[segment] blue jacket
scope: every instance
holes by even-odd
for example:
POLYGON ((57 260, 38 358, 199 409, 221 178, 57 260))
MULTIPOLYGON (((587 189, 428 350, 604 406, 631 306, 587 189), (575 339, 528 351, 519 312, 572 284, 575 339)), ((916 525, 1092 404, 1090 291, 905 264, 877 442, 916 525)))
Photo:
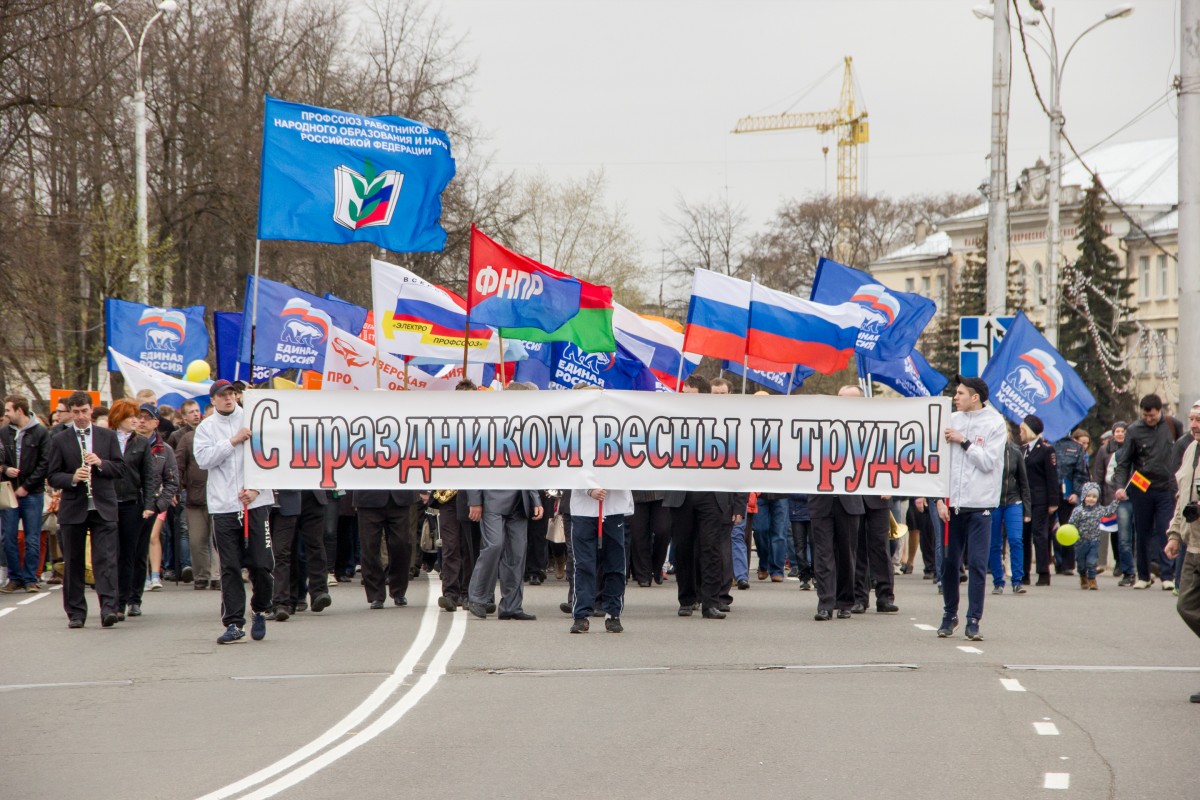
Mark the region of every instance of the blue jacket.
POLYGON ((810 521, 808 509, 808 494, 788 494, 790 522, 806 522, 810 521))

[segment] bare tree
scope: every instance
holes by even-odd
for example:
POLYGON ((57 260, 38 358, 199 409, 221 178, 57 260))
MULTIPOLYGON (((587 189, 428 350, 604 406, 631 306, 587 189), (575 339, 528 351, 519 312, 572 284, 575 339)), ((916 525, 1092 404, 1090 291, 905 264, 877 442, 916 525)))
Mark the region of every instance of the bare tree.
POLYGON ((677 196, 672 214, 664 217, 670 233, 664 247, 669 252, 672 271, 690 276, 695 269, 700 268, 732 276, 741 273, 748 247, 747 218, 743 208, 730 203, 727 197, 694 204, 688 202, 681 196, 677 196))

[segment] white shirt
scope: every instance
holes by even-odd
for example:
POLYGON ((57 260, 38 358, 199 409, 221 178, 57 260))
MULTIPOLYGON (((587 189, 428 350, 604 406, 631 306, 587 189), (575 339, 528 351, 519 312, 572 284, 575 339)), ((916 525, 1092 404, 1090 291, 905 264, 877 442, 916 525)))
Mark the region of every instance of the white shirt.
MULTIPOLYGON (((616 516, 632 515, 634 511, 634 505, 631 490, 609 490, 603 508, 605 518, 616 516)), ((591 490, 573 489, 571 496, 571 504, 570 508, 572 517, 578 516, 585 517, 599 517, 599 503, 587 493, 591 490)))

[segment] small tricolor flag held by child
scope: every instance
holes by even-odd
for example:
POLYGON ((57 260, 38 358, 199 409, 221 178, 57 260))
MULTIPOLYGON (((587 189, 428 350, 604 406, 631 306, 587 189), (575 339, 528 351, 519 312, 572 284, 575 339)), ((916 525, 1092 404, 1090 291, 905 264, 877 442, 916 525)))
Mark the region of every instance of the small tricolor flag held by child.
POLYGON ((1148 491, 1151 484, 1151 481, 1145 476, 1136 470, 1132 475, 1129 482, 1143 492, 1148 491))
POLYGON ((1114 513, 1109 515, 1100 517, 1099 520, 1098 527, 1101 532, 1110 533, 1118 531, 1118 515, 1114 513))

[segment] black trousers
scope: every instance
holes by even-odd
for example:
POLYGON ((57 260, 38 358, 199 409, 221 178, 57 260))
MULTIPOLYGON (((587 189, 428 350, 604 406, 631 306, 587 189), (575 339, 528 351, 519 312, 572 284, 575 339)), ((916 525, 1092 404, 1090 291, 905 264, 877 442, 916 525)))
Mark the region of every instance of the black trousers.
POLYGON ((528 519, 527 532, 525 579, 535 576, 545 580, 549 554, 547 538, 549 519, 546 515, 539 520, 528 519))
POLYGON ((413 535, 411 505, 399 506, 389 497, 383 508, 358 508, 362 571, 363 581, 368 602, 385 601, 389 590, 393 599, 405 597, 410 579, 410 566, 413 535), (385 585, 385 577, 381 554, 381 545, 385 540, 388 553, 388 564, 385 585))
POLYGON ((132 602, 140 603, 146 572, 149 540, 155 518, 143 519, 143 505, 137 501, 119 502, 117 523, 118 545, 118 607, 123 609, 132 602), (139 573, 136 566, 140 561, 141 568, 139 573), (136 580, 136 593, 134 585, 136 580))
POLYGON ((839 502, 833 502, 831 515, 813 514, 810 505, 811 530, 813 553, 813 566, 816 589, 818 596, 818 610, 849 610, 855 602, 854 591, 855 563, 859 532, 862 516, 847 513, 839 502))
POLYGON ((813 569, 809 554, 811 543, 811 522, 807 521, 794 520, 790 522, 792 539, 797 561, 798 578, 802 581, 811 581, 813 577, 813 569))
MULTIPOLYGON (((1065 547, 1058 542, 1056 536, 1051 540, 1054 556, 1055 572, 1059 573, 1075 570, 1076 565, 1075 545, 1065 547)), ((1057 518, 1060 525, 1068 523, 1075 506, 1064 499, 1060 502, 1057 512, 1057 518)))
POLYGON ((671 540, 671 531, 672 527, 671 510, 663 507, 661 499, 635 503, 630 534, 631 571, 634 579, 641 583, 648 583, 661 574, 671 540))
POLYGON ((88 610, 85 594, 85 559, 87 535, 91 533, 91 557, 95 591, 98 595, 102 615, 118 612, 119 592, 117 559, 119 550, 117 522, 102 519, 98 511, 90 511, 85 522, 77 524, 60 523, 59 534, 64 560, 63 605, 69 619, 86 621, 88 610))
POLYGON ((339 516, 337 530, 337 543, 335 559, 335 573, 340 577, 346 577, 353 578, 355 567, 358 563, 358 524, 357 515, 351 516, 339 516))
POLYGON ((441 574, 442 594, 457 600, 461 597, 464 603, 468 594, 474 562, 473 524, 469 520, 461 521, 453 504, 448 504, 438 508, 438 517, 442 544, 441 557, 441 574))
POLYGON ((870 589, 874 589, 876 602, 892 602, 894 598, 894 578, 889 549, 889 521, 890 509, 873 509, 867 508, 859 533, 857 555, 855 561, 855 601, 864 605, 869 605, 870 589))
POLYGON ((229 512, 210 515, 215 543, 219 555, 221 570, 222 624, 244 627, 246 620, 246 594, 241 575, 243 567, 248 572, 252 589, 251 608, 255 613, 266 613, 272 608, 272 573, 274 566, 268 506, 249 509, 249 537, 245 535, 243 512, 229 512))
POLYGON ((271 542, 274 559, 273 578, 273 603, 276 607, 289 605, 295 600, 292 596, 294 577, 291 572, 299 563, 295 551, 297 540, 303 541, 308 580, 308 591, 311 598, 328 591, 328 571, 325 555, 325 508, 313 498, 311 492, 301 492, 301 514, 293 516, 280 514, 276 508, 271 511, 271 542))
POLYGON ((723 541, 726 549, 730 549, 732 522, 731 516, 721 511, 712 492, 689 492, 681 507, 672 509, 672 536, 675 544, 676 576, 680 608, 700 602, 703 609, 718 608, 725 579, 725 568, 720 549, 723 541))
POLYGON ((1023 530, 1023 557, 1025 581, 1028 582, 1032 572, 1030 568, 1032 557, 1036 556, 1036 571, 1039 577, 1044 576, 1048 577, 1050 573, 1050 564, 1051 560, 1049 538, 1049 513, 1047 505, 1036 503, 1032 503, 1031 522, 1024 523, 1023 530))

